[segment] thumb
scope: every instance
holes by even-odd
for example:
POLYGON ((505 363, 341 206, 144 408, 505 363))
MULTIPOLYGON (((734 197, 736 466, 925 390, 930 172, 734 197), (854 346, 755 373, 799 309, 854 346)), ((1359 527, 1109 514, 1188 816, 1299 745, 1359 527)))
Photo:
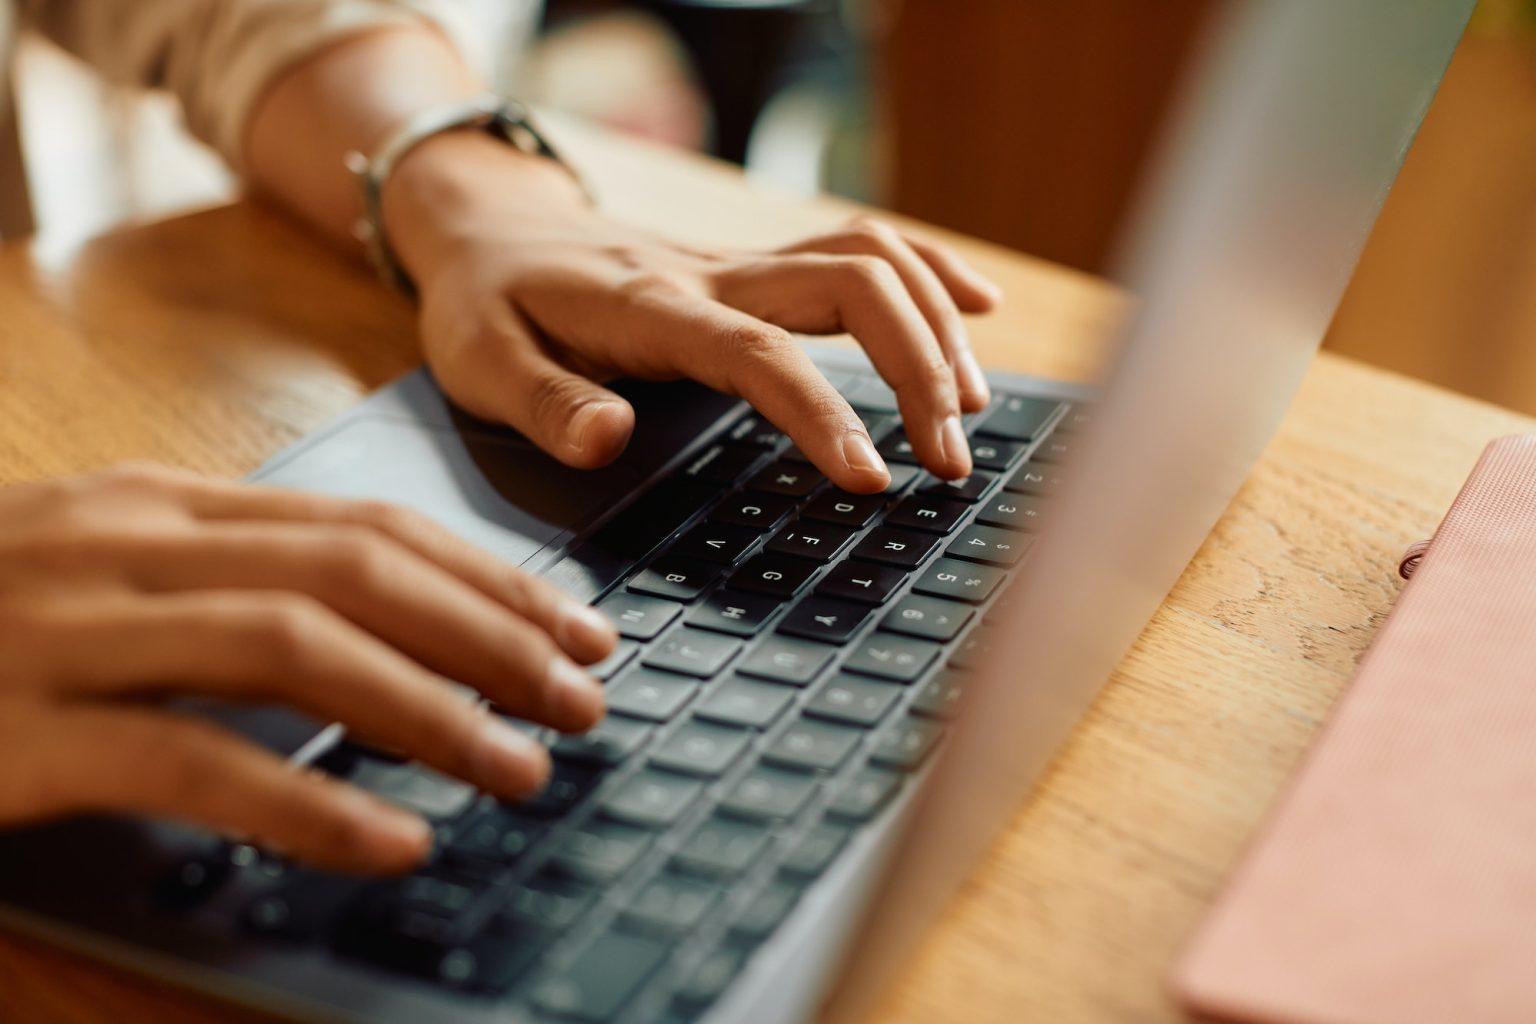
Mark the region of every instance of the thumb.
POLYGON ((623 451, 634 429, 635 412, 628 402, 610 390, 554 361, 546 352, 534 328, 515 310, 503 305, 493 322, 480 325, 475 343, 443 354, 446 365, 432 367, 453 397, 471 413, 513 426, 553 457, 570 466, 586 469, 607 465, 623 451))

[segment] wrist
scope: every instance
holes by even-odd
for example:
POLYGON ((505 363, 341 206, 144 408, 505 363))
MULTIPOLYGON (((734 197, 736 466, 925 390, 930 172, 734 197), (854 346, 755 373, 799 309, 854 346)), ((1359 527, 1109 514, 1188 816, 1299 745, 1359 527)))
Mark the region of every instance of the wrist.
POLYGON ((422 141, 397 164, 381 194, 381 224, 398 259, 412 279, 422 283, 462 245, 482 234, 490 222, 504 239, 509 228, 583 213, 589 208, 584 191, 573 175, 557 161, 525 152, 480 130, 467 129, 442 133, 422 141))

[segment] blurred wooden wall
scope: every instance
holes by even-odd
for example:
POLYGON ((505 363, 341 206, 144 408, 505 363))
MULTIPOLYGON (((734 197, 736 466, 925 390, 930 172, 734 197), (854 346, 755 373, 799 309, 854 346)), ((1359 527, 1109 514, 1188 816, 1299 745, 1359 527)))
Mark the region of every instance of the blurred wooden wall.
MULTIPOLYGON (((1101 271, 1182 66, 1219 0, 890 0, 879 50, 881 112, 888 151, 887 200, 895 209, 1085 270, 1101 271)), ((1385 208, 1326 342, 1334 350, 1513 408, 1536 414, 1536 17, 1514 0, 1484 0, 1385 208)))
POLYGON ((878 57, 879 95, 889 148, 887 200, 900 211, 1088 271, 1101 269, 1184 60, 1213 0, 894 0, 888 7, 878 57))

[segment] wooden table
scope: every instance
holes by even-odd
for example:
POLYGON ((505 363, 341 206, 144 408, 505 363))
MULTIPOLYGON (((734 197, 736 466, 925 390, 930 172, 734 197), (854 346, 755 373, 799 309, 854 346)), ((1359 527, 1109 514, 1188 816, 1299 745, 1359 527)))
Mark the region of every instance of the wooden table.
MULTIPOLYGON (((1023 806, 876 1017, 882 1022, 1149 1022, 1181 1019, 1163 990, 1170 963, 1339 691, 1397 594, 1396 559, 1405 545, 1430 533, 1486 441, 1504 432, 1536 430, 1535 421, 1334 357, 1320 357, 1273 446, 1028 804, 1023 806)), ((356 268, 260 207, 242 204, 128 230, 65 252, 11 245, 0 254, 0 482, 14 482, 144 456, 233 477, 247 472, 276 450, 416 363, 410 310, 356 268)), ((771 244, 842 221, 853 208, 829 200, 804 203, 746 188, 732 171, 567 125, 561 133, 607 207, 638 222, 695 239, 771 244)), ((969 257, 1008 288, 1007 308, 972 328, 985 363, 1071 378, 1091 374, 1125 305, 1107 284, 986 245, 961 242, 969 257)), ((84 1022, 231 1020, 233 1012, 18 939, 0 937, 0 1019, 84 1022)))

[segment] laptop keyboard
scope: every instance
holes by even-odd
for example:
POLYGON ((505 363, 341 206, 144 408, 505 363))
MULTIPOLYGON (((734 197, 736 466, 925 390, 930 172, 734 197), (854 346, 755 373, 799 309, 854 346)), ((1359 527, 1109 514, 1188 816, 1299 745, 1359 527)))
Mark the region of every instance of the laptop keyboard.
POLYGON ((879 496, 837 490, 769 424, 751 412, 730 423, 698 455, 623 510, 570 556, 608 588, 597 602, 624 638, 595 674, 606 682, 609 714, 591 733, 565 737, 519 722, 551 749, 553 769, 548 787, 524 804, 506 805, 426 769, 344 741, 317 764, 429 816, 439 836, 433 861, 411 877, 383 882, 344 879, 265 861, 266 889, 241 911, 244 930, 265 942, 325 945, 341 956, 482 998, 514 1002, 550 1018, 590 1021, 689 1021, 708 1009, 859 831, 896 800, 936 749, 958 698, 961 674, 985 655, 995 600, 1030 547, 1033 521, 1059 483, 1057 471, 1088 411, 1053 398, 1006 393, 969 422, 976 471, 963 481, 940 481, 917 468, 888 390, 871 378, 849 392, 892 471, 893 485, 879 496))

